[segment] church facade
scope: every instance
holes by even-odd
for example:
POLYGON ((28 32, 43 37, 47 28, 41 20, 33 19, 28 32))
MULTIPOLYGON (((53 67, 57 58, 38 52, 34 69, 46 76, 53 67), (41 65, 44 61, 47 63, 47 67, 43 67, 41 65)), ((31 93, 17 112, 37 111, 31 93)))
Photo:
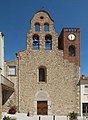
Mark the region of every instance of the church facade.
MULTIPOLYGON (((18 111, 28 113, 29 111, 30 115, 66 115, 70 112, 74 111, 78 113, 80 113, 80 102, 79 83, 78 85, 80 78, 80 29, 78 28, 63 28, 59 36, 55 30, 54 27, 54 22, 47 11, 41 10, 36 13, 35 14, 30 21, 30 30, 27 34, 27 38, 26 43, 27 45, 26 50, 23 50, 16 53, 16 59, 11 61, 6 61, 6 74, 7 78, 11 80, 14 84, 14 91, 8 100, 3 103, 3 111, 7 110, 8 108, 8 104, 11 100, 12 101, 18 106, 18 111)), ((3 93, 3 98, 5 99, 6 94, 3 93)))

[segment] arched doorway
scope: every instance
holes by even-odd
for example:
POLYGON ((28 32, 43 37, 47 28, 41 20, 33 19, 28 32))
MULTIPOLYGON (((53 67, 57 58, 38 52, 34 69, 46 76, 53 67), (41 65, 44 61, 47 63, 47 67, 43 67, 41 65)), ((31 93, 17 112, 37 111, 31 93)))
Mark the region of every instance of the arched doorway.
POLYGON ((51 113, 51 101, 49 96, 47 92, 43 91, 40 91, 36 93, 34 102, 35 112, 36 115, 50 115, 51 113))

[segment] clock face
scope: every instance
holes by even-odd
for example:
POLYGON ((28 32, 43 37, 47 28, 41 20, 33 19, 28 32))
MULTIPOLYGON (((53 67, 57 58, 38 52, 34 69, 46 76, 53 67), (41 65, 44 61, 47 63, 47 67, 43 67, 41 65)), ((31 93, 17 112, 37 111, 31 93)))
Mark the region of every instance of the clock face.
POLYGON ((68 37, 69 40, 75 40, 76 36, 73 34, 69 34, 68 37))

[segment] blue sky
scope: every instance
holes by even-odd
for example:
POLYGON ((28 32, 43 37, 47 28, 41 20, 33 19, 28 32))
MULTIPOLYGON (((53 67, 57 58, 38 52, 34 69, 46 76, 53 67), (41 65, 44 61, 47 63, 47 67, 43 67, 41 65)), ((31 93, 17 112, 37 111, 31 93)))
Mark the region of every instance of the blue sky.
POLYGON ((28 32, 30 28, 30 20, 32 16, 44 6, 44 10, 46 10, 50 15, 54 21, 54 26, 59 35, 63 27, 79 27, 81 31, 81 43, 80 60, 81 66, 80 64, 81 70, 81 74, 86 74, 88 77, 88 0, 0 0, 0 31, 3 32, 4 32, 5 38, 5 60, 10 60, 15 59, 15 53, 21 50, 26 49, 26 32, 28 32))

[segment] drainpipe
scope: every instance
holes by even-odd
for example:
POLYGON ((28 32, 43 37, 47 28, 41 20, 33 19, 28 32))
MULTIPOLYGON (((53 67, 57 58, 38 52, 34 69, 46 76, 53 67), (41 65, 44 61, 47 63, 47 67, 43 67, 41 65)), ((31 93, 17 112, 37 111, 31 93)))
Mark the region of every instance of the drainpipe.
POLYGON ((18 80, 18 83, 17 81, 18 87, 18 113, 20 111, 19 106, 20 108, 19 103, 19 97, 20 99, 19 92, 20 92, 19 89, 20 89, 19 86, 19 62, 20 58, 19 53, 16 53, 17 60, 18 64, 17 70, 17 74, 18 78, 17 76, 18 80))

